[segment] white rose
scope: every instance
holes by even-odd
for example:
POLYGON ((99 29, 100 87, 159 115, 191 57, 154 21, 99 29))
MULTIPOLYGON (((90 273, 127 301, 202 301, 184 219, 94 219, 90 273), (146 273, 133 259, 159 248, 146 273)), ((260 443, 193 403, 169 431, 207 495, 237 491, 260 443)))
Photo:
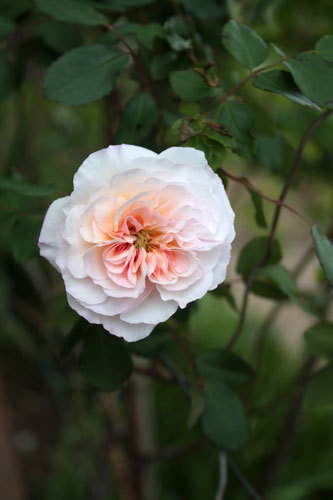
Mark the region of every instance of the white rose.
POLYGON ((220 178, 211 170, 202 152, 192 148, 173 147, 159 154, 138 146, 120 145, 107 148, 89 155, 74 176, 74 189, 71 195, 54 201, 46 214, 39 240, 40 253, 62 274, 70 306, 91 323, 102 324, 106 330, 129 341, 136 341, 147 336, 157 323, 167 320, 179 307, 184 308, 190 302, 200 298, 216 287, 225 279, 234 232, 234 214, 220 178))

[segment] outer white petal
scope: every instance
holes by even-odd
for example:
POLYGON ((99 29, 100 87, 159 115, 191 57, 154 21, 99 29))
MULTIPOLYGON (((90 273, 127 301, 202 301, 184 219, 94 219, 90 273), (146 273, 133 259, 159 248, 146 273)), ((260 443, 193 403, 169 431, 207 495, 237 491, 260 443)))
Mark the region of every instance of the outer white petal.
POLYGON ((62 233, 65 222, 65 215, 63 210, 69 199, 69 197, 65 197, 56 200, 51 204, 45 216, 38 243, 40 250, 40 254, 44 257, 58 270, 60 270, 55 261, 59 246, 58 241, 58 235, 62 233))
POLYGON ((74 187, 75 189, 82 183, 87 181, 92 182, 99 178, 104 180, 106 184, 109 184, 113 176, 119 172, 126 170, 127 163, 136 158, 141 157, 157 157, 157 154, 145 148, 131 145, 123 144, 124 145, 111 146, 91 154, 82 164, 74 176, 74 187))
POLYGON ((225 280, 227 268, 230 260, 231 244, 227 242, 223 247, 221 251, 221 255, 219 260, 216 266, 213 270, 213 280, 211 286, 207 290, 212 290, 214 289, 225 280))
POLYGON ((177 164, 182 164, 187 165, 191 167, 202 167, 207 166, 207 162, 205 156, 203 152, 194 148, 188 147, 172 147, 159 154, 159 158, 164 158, 169 160, 177 164))
POLYGON ((76 299, 76 300, 84 302, 86 304, 99 304, 105 301, 106 295, 104 291, 100 286, 95 284, 90 278, 86 278, 78 279, 73 276, 69 271, 63 272, 63 277, 65 284, 66 291, 76 299))
POLYGON ((142 322, 156 325, 157 323, 165 321, 173 314, 177 311, 178 305, 174 300, 163 301, 157 290, 155 290, 150 293, 148 297, 146 298, 134 308, 121 314, 120 317, 124 321, 137 324, 142 322))
POLYGON ((207 292, 210 288, 212 284, 213 278, 212 272, 211 271, 204 274, 200 280, 198 280, 193 284, 187 288, 179 291, 171 291, 167 290, 163 287, 158 286, 158 289, 163 300, 175 300, 179 305, 183 309, 190 302, 202 298, 207 292))
POLYGON ((78 314, 84 318, 89 322, 95 324, 102 324, 105 329, 110 333, 119 337, 123 337, 127 342, 132 342, 140 340, 148 336, 156 325, 142 323, 140 324, 130 324, 125 322, 120 319, 119 315, 109 317, 98 314, 85 307, 69 294, 67 294, 68 302, 71 308, 75 310, 78 314))

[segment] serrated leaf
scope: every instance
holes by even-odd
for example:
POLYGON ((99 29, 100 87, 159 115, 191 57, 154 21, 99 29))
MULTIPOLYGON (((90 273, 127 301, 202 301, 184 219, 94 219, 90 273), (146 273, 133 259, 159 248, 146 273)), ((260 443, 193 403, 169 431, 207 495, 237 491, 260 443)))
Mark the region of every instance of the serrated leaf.
POLYGON ((11 231, 11 238, 10 242, 13 255, 16 260, 20 262, 23 262, 38 254, 38 247, 37 245, 42 223, 41 217, 34 215, 23 215, 16 218, 11 231))
POLYGON ((84 344, 81 359, 81 368, 84 376, 89 383, 104 392, 109 392, 114 390, 121 386, 128 378, 132 372, 133 366, 131 358, 127 350, 123 340, 107 332, 100 326, 91 326, 84 338, 84 344))
POLYGON ((33 0, 40 11, 60 21, 71 22, 87 25, 102 25, 108 23, 108 18, 100 13, 89 3, 84 1, 68 0, 33 0))
POLYGON ((312 234, 314 241, 319 261, 326 277, 330 284, 333 286, 333 246, 331 242, 323 235, 321 233, 318 226, 314 225, 312 229, 312 234))
POLYGON ((209 86, 204 78, 197 72, 193 70, 190 69, 186 70, 176 71, 172 73, 170 81, 171 81, 171 85, 175 93, 182 99, 186 101, 196 101, 205 98, 212 97, 214 93, 213 89, 209 86))
POLYGON ((304 332, 304 336, 307 346, 311 353, 320 356, 329 358, 333 358, 333 324, 326 322, 322 322, 314 325, 309 328, 304 332))
POLYGON ((222 33, 222 40, 223 44, 229 53, 244 67, 248 69, 251 69, 263 63, 268 57, 268 49, 267 45, 262 38, 249 28, 238 22, 231 20, 224 27, 222 33))
POLYGON ((213 170, 217 170, 221 165, 225 158, 226 154, 226 150, 223 144, 212 140, 207 137, 199 135, 194 136, 189 138, 184 145, 187 147, 192 147, 200 150, 204 152, 207 161, 210 166, 213 170))
POLYGON ((333 62, 333 35, 325 35, 316 42, 315 48, 318 54, 323 58, 331 62, 333 62))
POLYGON ((241 402, 234 392, 224 383, 218 378, 213 378, 208 380, 204 388, 206 399, 206 407, 202 417, 202 423, 204 432, 209 439, 218 446, 225 449, 234 450, 241 448, 246 442, 249 435, 247 422, 241 402))
POLYGON ((91 46, 78 48, 66 53, 50 66, 46 74, 44 81, 44 89, 46 97, 70 105, 76 106, 86 104, 101 98, 108 93, 112 91, 121 72, 126 67, 128 60, 128 56, 123 54, 119 50, 105 46, 96 44, 91 46))
POLYGON ((141 140, 149 134, 154 126, 158 115, 158 111, 154 100, 150 94, 142 93, 132 98, 125 107, 122 113, 117 134, 117 143, 140 144, 141 140))
POLYGON ((47 185, 29 183, 29 182, 21 180, 8 179, 4 178, 0 178, 0 189, 4 189, 18 193, 28 196, 37 196, 35 197, 46 196, 52 194, 58 190, 57 186, 54 184, 45 184, 47 185))
MULTIPOLYGON (((242 248, 237 264, 237 272, 242 275, 246 277, 252 270, 258 261, 263 258, 266 253, 268 244, 268 237, 257 237, 250 241, 242 248)), ((277 263, 282 257, 281 248, 278 240, 274 240, 274 242, 272 254, 265 264, 265 265, 269 265, 277 263)))
POLYGON ((333 109, 333 64, 330 62, 323 59, 318 55, 313 53, 302 53, 285 61, 284 63, 291 72, 296 83, 303 93, 307 97, 320 106, 330 109, 333 109))
POLYGON ((229 133, 235 138, 237 147, 236 152, 243 156, 249 157, 253 155, 255 151, 255 138, 252 132, 255 127, 255 118, 250 108, 244 103, 237 101, 227 101, 224 105, 219 108, 216 115, 216 122, 224 126, 229 133))
POLYGON ((332 389, 333 383, 333 363, 332 363, 319 370, 314 373, 309 380, 305 389, 304 400, 304 405, 306 409, 311 410, 315 409, 318 407, 326 405, 333 403, 333 393, 332 389))
POLYGON ((300 105, 320 110, 320 107, 302 93, 295 83, 292 76, 288 71, 280 70, 271 70, 259 74, 251 80, 254 86, 259 89, 279 94, 300 105))
POLYGON ((241 358, 235 354, 222 348, 212 349, 203 351, 197 355, 196 360, 200 372, 204 378, 212 379, 217 378, 231 387, 237 387, 250 381, 254 375, 253 369, 241 358))

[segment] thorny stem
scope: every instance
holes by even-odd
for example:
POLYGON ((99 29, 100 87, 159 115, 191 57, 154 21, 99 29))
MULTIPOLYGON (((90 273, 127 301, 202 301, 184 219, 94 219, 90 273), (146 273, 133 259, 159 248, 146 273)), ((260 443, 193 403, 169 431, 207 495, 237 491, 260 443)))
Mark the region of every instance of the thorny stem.
POLYGON ((220 167, 218 170, 220 173, 233 180, 243 185, 248 189, 255 192, 263 198, 275 204, 287 209, 299 217, 312 229, 313 224, 304 216, 291 206, 285 203, 279 199, 278 200, 265 195, 262 191, 258 189, 249 182, 245 177, 241 177, 235 176, 226 171, 220 167))
POLYGON ((132 58, 134 63, 136 67, 141 81, 147 93, 151 93, 151 89, 150 80, 142 64, 140 59, 127 42, 117 31, 112 25, 106 23, 105 27, 115 36, 120 40, 127 49, 132 58))
MULTIPOLYGON (((227 351, 231 349, 241 333, 243 328, 246 316, 249 294, 256 274, 259 268, 268 260, 272 253, 273 249, 274 240, 281 211, 282 205, 279 203, 276 207, 270 232, 267 250, 264 256, 258 260, 249 275, 246 283, 240 315, 238 323, 234 332, 226 347, 227 351)), ((315 121, 306 131, 301 140, 297 149, 295 157, 287 178, 280 195, 279 201, 283 202, 293 181, 301 162, 303 152, 306 144, 312 134, 317 128, 332 112, 332 110, 328 110, 315 120, 315 121)))

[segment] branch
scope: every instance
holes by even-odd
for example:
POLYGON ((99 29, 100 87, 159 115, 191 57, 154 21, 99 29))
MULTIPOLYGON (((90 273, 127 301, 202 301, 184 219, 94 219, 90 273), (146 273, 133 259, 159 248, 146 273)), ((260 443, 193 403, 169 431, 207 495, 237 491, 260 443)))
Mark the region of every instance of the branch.
POLYGON ((132 58, 134 63, 136 67, 141 81, 147 93, 151 93, 151 88, 150 79, 145 70, 138 55, 136 54, 127 42, 125 38, 123 38, 111 24, 105 24, 106 28, 115 36, 120 40, 127 49, 132 58))
POLYGON ((278 205, 287 209, 299 217, 312 229, 313 225, 309 220, 290 205, 285 203, 279 199, 275 199, 268 196, 254 186, 243 176, 239 177, 233 175, 226 171, 220 167, 218 170, 220 173, 233 180, 243 185, 248 189, 255 192, 259 195, 266 200, 278 205))
MULTIPOLYGON (((242 332, 246 316, 249 294, 256 274, 258 270, 271 256, 273 249, 274 240, 280 215, 282 206, 280 203, 276 207, 270 232, 267 250, 264 256, 256 263, 248 277, 244 294, 239 321, 233 334, 226 347, 227 350, 230 350, 242 332)), ((303 152, 306 144, 312 134, 317 128, 332 112, 332 110, 328 110, 315 120, 315 121, 307 130, 301 140, 297 149, 294 161, 292 165, 287 178, 280 195, 279 202, 284 200, 293 181, 301 162, 303 152)))

